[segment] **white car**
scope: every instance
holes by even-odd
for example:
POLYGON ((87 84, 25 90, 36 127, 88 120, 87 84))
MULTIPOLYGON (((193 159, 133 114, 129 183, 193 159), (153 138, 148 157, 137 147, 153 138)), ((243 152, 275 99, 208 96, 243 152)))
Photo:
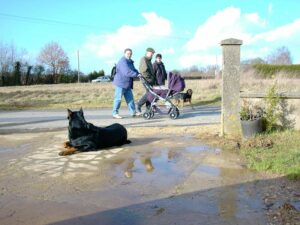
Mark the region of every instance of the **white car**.
POLYGON ((103 77, 99 77, 91 81, 92 83, 103 82, 110 82, 111 80, 109 76, 101 76, 103 77))

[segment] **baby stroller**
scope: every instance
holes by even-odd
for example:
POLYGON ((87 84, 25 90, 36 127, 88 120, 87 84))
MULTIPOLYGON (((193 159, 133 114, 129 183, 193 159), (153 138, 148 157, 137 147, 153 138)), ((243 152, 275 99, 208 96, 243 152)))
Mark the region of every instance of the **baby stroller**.
POLYGON ((144 77, 140 77, 143 84, 143 85, 148 92, 147 99, 147 108, 145 112, 143 113, 143 117, 148 120, 154 117, 155 113, 162 114, 168 114, 171 119, 176 119, 180 115, 178 107, 173 104, 171 100, 171 99, 185 89, 185 82, 184 80, 179 74, 170 72, 169 75, 168 84, 168 88, 167 88, 163 86, 151 86, 144 77), (157 104, 159 100, 160 101, 164 103, 165 109, 161 109, 157 104))

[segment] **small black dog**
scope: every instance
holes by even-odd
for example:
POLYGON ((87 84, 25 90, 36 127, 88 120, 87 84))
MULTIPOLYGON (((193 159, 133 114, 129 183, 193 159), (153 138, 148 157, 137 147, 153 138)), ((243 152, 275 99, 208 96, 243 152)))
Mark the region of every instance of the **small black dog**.
POLYGON ((174 96, 176 106, 178 106, 181 101, 182 103, 182 107, 183 107, 185 102, 189 102, 189 103, 193 109, 193 106, 191 102, 193 92, 192 89, 189 89, 185 92, 187 93, 179 93, 174 96))
POLYGON ((127 139, 127 131, 125 127, 120 124, 116 123, 106 127, 105 128, 97 127, 92 124, 87 122, 84 117, 82 107, 79 111, 72 111, 68 109, 68 118, 69 122, 68 133, 69 141, 64 143, 65 150, 60 152, 59 155, 68 155, 83 151, 93 151, 105 148, 116 146, 120 146, 124 144, 128 144, 132 142, 127 139))

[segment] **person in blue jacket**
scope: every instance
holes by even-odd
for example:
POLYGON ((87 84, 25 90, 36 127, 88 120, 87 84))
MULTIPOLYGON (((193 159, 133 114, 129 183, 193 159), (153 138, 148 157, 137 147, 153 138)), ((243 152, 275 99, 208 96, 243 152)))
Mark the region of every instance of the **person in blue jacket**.
POLYGON ((119 108, 120 110, 122 96, 124 95, 128 108, 132 116, 139 116, 142 114, 136 111, 133 94, 132 92, 133 86, 133 78, 136 77, 140 76, 140 74, 136 68, 134 66, 134 61, 131 59, 132 55, 132 50, 128 48, 124 50, 124 55, 119 61, 116 66, 116 73, 114 78, 113 83, 115 87, 115 93, 114 98, 113 109, 112 113, 114 118, 120 119, 122 118, 119 114, 119 108))

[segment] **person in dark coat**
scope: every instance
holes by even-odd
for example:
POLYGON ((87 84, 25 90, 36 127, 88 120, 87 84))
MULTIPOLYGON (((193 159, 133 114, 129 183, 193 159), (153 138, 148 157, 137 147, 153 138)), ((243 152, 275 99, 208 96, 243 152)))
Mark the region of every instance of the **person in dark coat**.
MULTIPOLYGON (((157 84, 156 78, 154 74, 153 67, 151 61, 155 51, 154 49, 149 47, 149 48, 146 49, 146 53, 144 57, 142 57, 140 61, 139 70, 141 74, 147 81, 151 86, 153 86, 157 84)), ((146 91, 146 93, 142 96, 138 102, 137 101, 136 108, 138 113, 141 113, 141 108, 144 104, 148 105, 147 97, 148 93, 148 91, 146 91)))
POLYGON ((157 54, 156 56, 156 60, 153 64, 153 70, 156 77, 157 84, 160 85, 165 85, 165 81, 167 78, 167 73, 165 69, 164 63, 162 61, 162 56, 161 54, 157 54))

